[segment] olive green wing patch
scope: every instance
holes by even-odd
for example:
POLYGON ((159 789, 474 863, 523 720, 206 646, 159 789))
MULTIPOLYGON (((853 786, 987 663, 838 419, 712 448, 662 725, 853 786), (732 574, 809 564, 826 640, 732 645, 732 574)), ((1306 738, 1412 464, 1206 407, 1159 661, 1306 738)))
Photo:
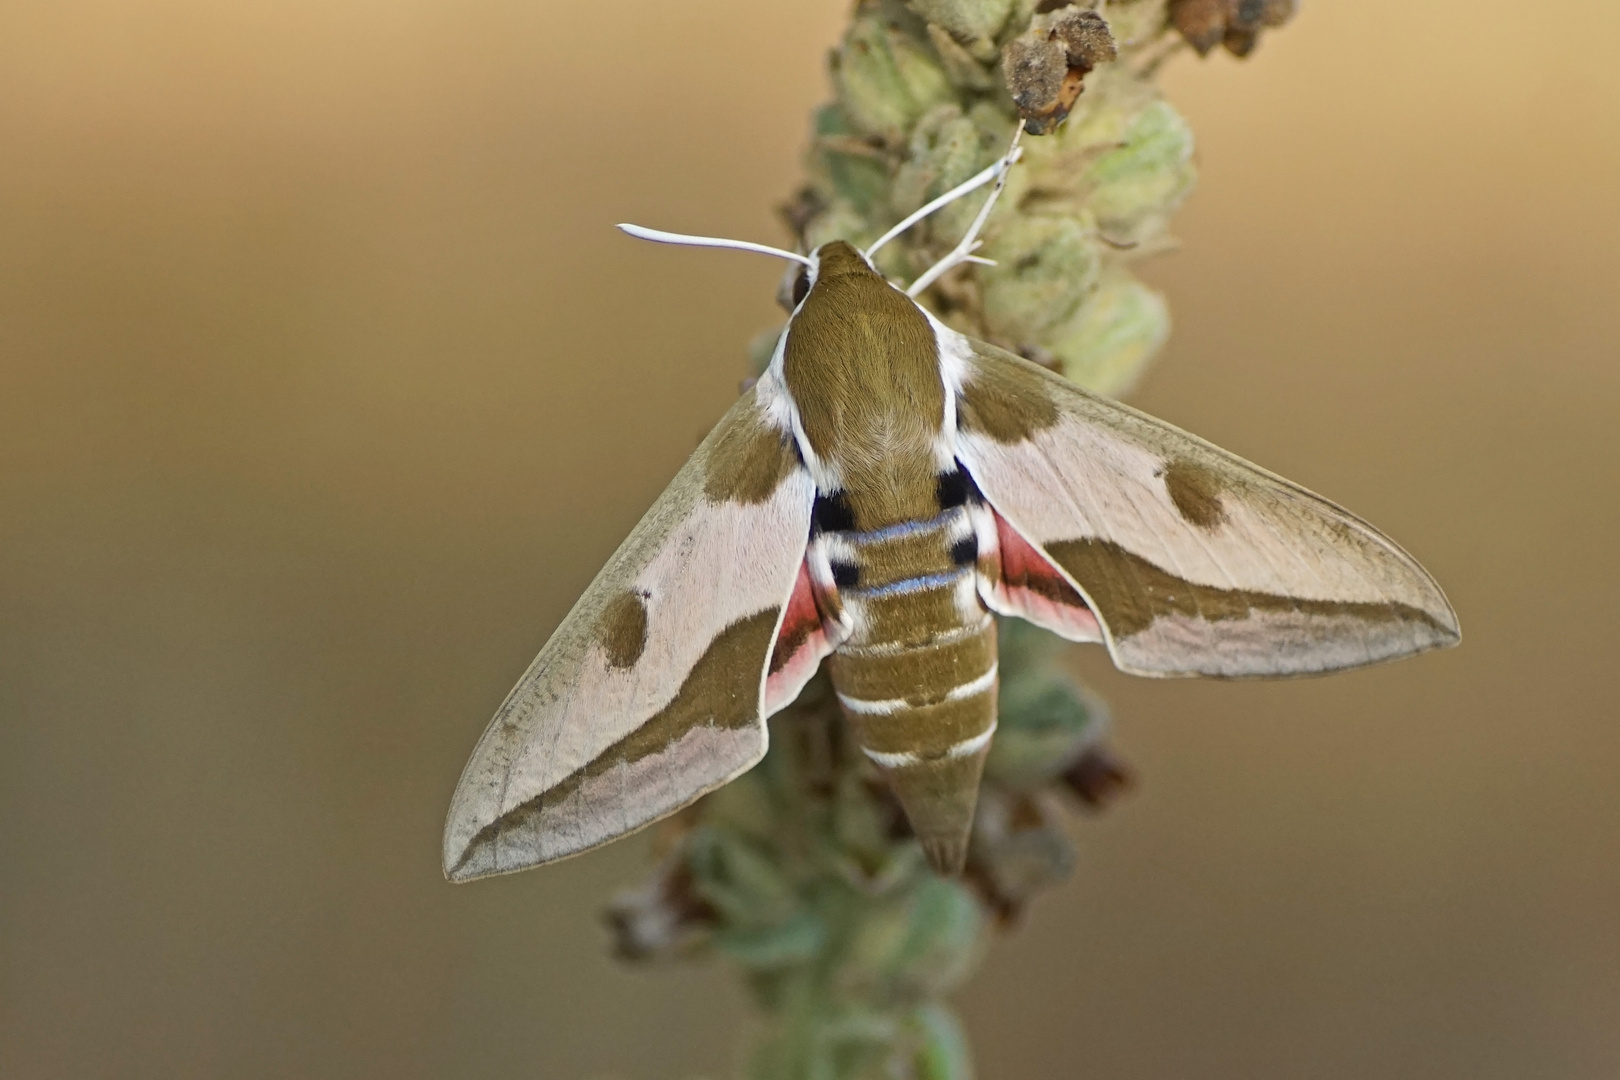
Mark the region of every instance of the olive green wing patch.
POLYGON ((452 800, 444 837, 444 873, 458 881, 522 869, 590 849, 667 815, 754 765, 765 753, 764 688, 774 640, 805 553, 815 489, 789 436, 767 423, 763 403, 773 387, 760 385, 729 411, 597 576, 509 695, 474 750, 452 800))
POLYGON ((959 405, 959 457, 990 504, 1073 582, 1100 623, 1117 666, 1144 675, 1274 676, 1308 674, 1364 665, 1458 642, 1457 616, 1434 580, 1420 565, 1378 530, 1328 500, 1157 419, 1088 392, 1037 365, 983 343, 972 342, 959 405))

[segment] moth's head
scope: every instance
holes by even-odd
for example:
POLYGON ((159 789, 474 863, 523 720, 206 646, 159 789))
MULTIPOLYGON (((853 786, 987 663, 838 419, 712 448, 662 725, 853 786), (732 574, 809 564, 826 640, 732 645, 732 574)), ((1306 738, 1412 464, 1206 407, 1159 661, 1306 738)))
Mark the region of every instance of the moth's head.
POLYGON ((865 254, 847 241, 839 240, 824 244, 809 256, 809 263, 798 268, 793 279, 789 305, 790 310, 798 308, 817 284, 841 281, 847 283, 851 279, 863 279, 884 282, 882 277, 865 254))
POLYGON ((618 227, 632 236, 663 243, 750 251, 782 258, 797 264, 782 280, 777 299, 791 311, 798 312, 819 283, 828 286, 822 292, 838 292, 841 286, 861 290, 876 284, 910 298, 916 296, 948 269, 966 262, 995 264, 971 254, 980 244, 974 239, 1005 183, 1008 170, 1021 156, 1019 142, 1025 123, 1020 120, 1007 153, 990 167, 906 216, 863 251, 843 240, 828 242, 809 255, 746 241, 674 233, 623 223, 618 227), (992 181, 995 185, 959 248, 933 266, 905 290, 893 287, 876 269, 872 259, 878 250, 932 213, 992 181))
POLYGON ((812 256, 814 263, 814 279, 819 280, 828 280, 842 276, 859 275, 870 277, 881 277, 867 257, 847 241, 837 240, 822 245, 812 256))
POLYGON ((783 282, 779 297, 790 310, 798 310, 819 283, 835 291, 852 286, 859 288, 875 284, 887 289, 892 288, 874 266, 870 255, 883 241, 864 252, 848 242, 841 240, 826 243, 808 255, 745 241, 671 233, 624 223, 618 227, 632 236, 663 243, 742 250, 777 256, 797 264, 783 282))

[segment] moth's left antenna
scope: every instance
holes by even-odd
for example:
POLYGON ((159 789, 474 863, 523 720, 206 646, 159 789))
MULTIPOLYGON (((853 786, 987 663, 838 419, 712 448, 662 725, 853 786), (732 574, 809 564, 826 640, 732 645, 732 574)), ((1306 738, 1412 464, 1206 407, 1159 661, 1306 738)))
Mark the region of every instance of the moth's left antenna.
POLYGON ((653 229, 627 223, 619 223, 617 227, 633 237, 665 244, 732 249, 770 255, 800 263, 808 266, 812 265, 811 259, 805 255, 765 245, 739 240, 682 234, 653 229))

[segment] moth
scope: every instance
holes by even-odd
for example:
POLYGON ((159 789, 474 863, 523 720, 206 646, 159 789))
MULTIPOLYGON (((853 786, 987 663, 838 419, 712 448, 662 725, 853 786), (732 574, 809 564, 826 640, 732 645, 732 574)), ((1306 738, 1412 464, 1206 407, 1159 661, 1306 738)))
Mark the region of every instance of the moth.
POLYGON ((865 252, 839 240, 806 255, 756 245, 622 227, 648 239, 767 252, 799 263, 792 315, 766 371, 723 417, 580 598, 505 701, 477 745, 454 794, 444 837, 444 872, 454 882, 514 871, 583 852, 667 816, 754 766, 767 752, 766 718, 790 703, 824 662, 854 740, 894 790, 932 867, 946 875, 962 870, 982 767, 997 724, 996 617, 1020 617, 1072 641, 1101 643, 1121 670, 1144 676, 1266 677, 1317 674, 1390 660, 1459 641, 1457 616, 1431 575, 1384 534, 1332 502, 1162 421, 1088 392, 1032 362, 949 329, 914 299, 949 268, 978 259, 976 236, 1018 155, 1016 143, 1002 161, 909 217, 865 252), (963 242, 905 291, 886 280, 871 260, 879 246, 943 204, 991 181, 995 184, 963 242))

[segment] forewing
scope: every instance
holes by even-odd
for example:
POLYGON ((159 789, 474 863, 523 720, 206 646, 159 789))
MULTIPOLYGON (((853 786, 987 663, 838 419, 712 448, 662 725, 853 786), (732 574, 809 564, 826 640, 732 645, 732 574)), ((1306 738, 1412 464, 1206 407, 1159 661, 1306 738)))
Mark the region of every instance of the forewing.
POLYGON ((1073 582, 1100 623, 1114 661, 1123 670, 1146 675, 1273 676, 1307 674, 1363 665, 1457 642, 1456 615, 1430 575, 1386 536, 1339 506, 1170 425, 1091 393, 1026 360, 971 339, 958 338, 964 361, 959 407, 959 456, 993 508, 1073 582))
POLYGON ((789 436, 767 422, 763 406, 772 387, 762 384, 730 410, 592 582, 505 701, 476 747, 452 800, 444 841, 445 873, 456 881, 521 869, 587 850, 663 817, 748 769, 766 753, 763 692, 772 648, 804 556, 815 490, 789 436))

